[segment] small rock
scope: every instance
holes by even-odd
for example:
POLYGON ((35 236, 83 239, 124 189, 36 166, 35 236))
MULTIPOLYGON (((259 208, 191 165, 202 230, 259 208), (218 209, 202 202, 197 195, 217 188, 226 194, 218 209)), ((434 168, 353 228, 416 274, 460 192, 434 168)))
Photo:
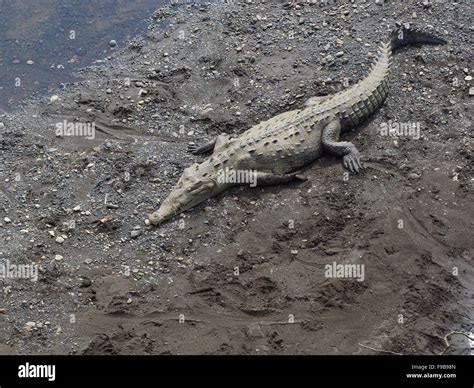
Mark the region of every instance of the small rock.
POLYGON ((408 179, 411 180, 415 180, 420 178, 420 175, 419 175, 415 173, 411 173, 409 174, 408 175, 408 179))
POLYGON ((472 96, 474 95, 474 87, 470 87, 469 90, 469 95, 472 96))
POLYGON ((61 244, 65 241, 63 237, 59 236, 58 236, 55 241, 59 244, 61 244))
POLYGON ((142 231, 140 230, 132 230, 130 233, 131 238, 136 238, 141 235, 142 231))
POLYGON ((92 279, 87 278, 83 278, 81 282, 81 283, 80 287, 85 288, 90 287, 92 283, 91 280, 92 279))
POLYGON ((11 219, 7 217, 5 217, 4 220, 5 223, 10 223, 11 221, 11 219))
POLYGON ((333 61, 334 57, 333 56, 329 54, 330 55, 328 55, 322 59, 322 63, 325 64, 323 63, 328 63, 332 61, 333 61))
POLYGON ((81 206, 79 205, 78 205, 74 207, 73 210, 75 212, 79 212, 81 210, 81 206))
POLYGON ((25 324, 25 329, 29 331, 31 331, 36 327, 36 323, 32 321, 30 321, 25 324))
POLYGON ((73 231, 75 229, 76 225, 75 220, 71 220, 63 222, 62 230, 65 231, 73 231))
POLYGON ((55 103, 59 101, 59 97, 58 95, 54 95, 50 97, 50 101, 51 103, 55 103))
POLYGON ((54 256, 54 258, 56 261, 60 261, 63 260, 63 256, 58 254, 54 256))
POLYGON ((117 46, 117 42, 115 40, 111 40, 110 39, 109 44, 111 47, 115 47, 117 46))
POLYGON ((34 63, 34 61, 30 59, 25 62, 29 65, 33 65, 34 63))
POLYGON ((343 51, 340 51, 335 54, 337 58, 338 57, 342 57, 344 54, 344 52, 343 51))
POLYGON ((106 91, 107 94, 111 94, 112 92, 112 91, 109 87, 106 91))
POLYGON ((473 77, 469 75, 470 76, 466 76, 465 79, 464 77, 465 81, 470 81, 474 78, 473 77))

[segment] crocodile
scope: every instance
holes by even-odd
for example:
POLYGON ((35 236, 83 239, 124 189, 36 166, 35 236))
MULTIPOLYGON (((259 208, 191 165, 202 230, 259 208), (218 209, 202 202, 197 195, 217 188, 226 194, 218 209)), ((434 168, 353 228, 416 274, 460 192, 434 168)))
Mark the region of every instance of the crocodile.
POLYGON ((179 180, 168 196, 157 210, 148 216, 146 223, 157 225, 187 210, 233 186, 247 182, 241 182, 237 179, 223 179, 223 171, 235 173, 226 175, 236 177, 235 172, 249 172, 247 179, 252 173, 257 186, 284 184, 305 179, 298 170, 314 161, 325 152, 342 157, 343 165, 353 173, 359 173, 363 168, 359 152, 353 143, 339 140, 340 134, 359 126, 380 108, 387 96, 389 75, 392 62, 392 55, 405 46, 425 44, 437 45, 448 43, 443 39, 421 31, 403 26, 394 29, 380 45, 377 56, 366 77, 347 89, 332 95, 311 98, 299 109, 284 112, 266 121, 259 123, 237 137, 221 134, 212 141, 201 146, 190 146, 190 152, 197 154, 213 151, 212 155, 201 163, 195 163, 185 169, 179 180))

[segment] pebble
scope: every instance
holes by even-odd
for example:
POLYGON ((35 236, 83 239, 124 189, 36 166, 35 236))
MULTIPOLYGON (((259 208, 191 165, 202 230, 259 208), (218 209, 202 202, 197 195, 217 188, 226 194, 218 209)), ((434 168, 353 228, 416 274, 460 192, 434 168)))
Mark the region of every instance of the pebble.
POLYGON ((58 254, 54 256, 54 258, 56 261, 60 261, 63 260, 63 256, 58 254))
POLYGON ((117 44, 116 40, 111 40, 110 39, 109 44, 111 47, 116 47, 117 45, 117 44))
POLYGON ((109 87, 106 91, 107 94, 111 94, 112 92, 112 91, 109 87))
POLYGON ((329 54, 330 55, 328 55, 322 59, 322 62, 325 63, 331 62, 334 58, 333 56, 329 54))
POLYGON ((55 102, 59 101, 59 97, 58 95, 54 95, 50 97, 50 101, 51 103, 55 103, 55 102))
POLYGON ((343 51, 340 51, 335 54, 337 58, 338 57, 342 57, 344 54, 344 52, 343 51))
POLYGON ((136 238, 141 235, 142 231, 140 230, 132 230, 130 233, 131 238, 136 238))
POLYGON ((25 329, 29 331, 32 331, 36 326, 36 322, 30 321, 25 324, 25 329))
POLYGON ((60 244, 61 244, 65 241, 63 237, 59 236, 56 238, 56 242, 60 244))
POLYGON ((470 81, 474 78, 473 77, 469 75, 470 76, 466 76, 465 79, 464 77, 465 81, 470 81))
POLYGON ((33 65, 34 63, 34 61, 30 59, 25 62, 29 65, 33 65))
POLYGON ((469 91, 469 95, 472 96, 474 96, 474 87, 470 87, 469 91))
POLYGON ((4 220, 5 223, 10 223, 11 221, 11 219, 7 217, 5 217, 4 220))
POLYGON ((81 209, 80 205, 78 205, 74 207, 73 210, 75 212, 79 212, 81 209))
POLYGON ((408 175, 408 179, 413 180, 419 179, 420 177, 421 176, 415 173, 411 173, 409 174, 408 175))
POLYGON ((71 220, 63 222, 63 225, 62 230, 65 231, 70 231, 74 230, 76 226, 75 221, 76 220, 71 220))
POLYGON ((5 124, 2 122, 0 122, 0 129, 1 129, 5 128, 5 124))

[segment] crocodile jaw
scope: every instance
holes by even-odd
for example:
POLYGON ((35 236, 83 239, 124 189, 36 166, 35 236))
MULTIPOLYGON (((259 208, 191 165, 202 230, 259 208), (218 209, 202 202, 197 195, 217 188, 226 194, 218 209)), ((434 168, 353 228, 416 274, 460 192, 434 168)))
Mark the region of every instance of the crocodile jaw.
POLYGON ((148 219, 151 225, 158 225, 171 218, 183 212, 216 195, 223 189, 217 185, 215 181, 206 181, 204 182, 200 182, 192 187, 180 186, 176 186, 162 204, 159 209, 148 216, 148 219))
POLYGON ((167 208, 162 206, 158 209, 158 210, 152 213, 148 216, 148 220, 150 224, 154 225, 158 225, 169 219, 174 216, 177 212, 168 207, 167 208))

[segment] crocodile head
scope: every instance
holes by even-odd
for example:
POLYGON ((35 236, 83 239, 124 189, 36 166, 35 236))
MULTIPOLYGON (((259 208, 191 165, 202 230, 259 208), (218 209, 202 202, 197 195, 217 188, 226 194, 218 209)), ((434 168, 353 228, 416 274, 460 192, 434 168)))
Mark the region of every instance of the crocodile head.
POLYGON ((148 219, 151 224, 157 225, 197 205, 205 200, 218 194, 223 189, 214 176, 210 173, 203 172, 202 166, 198 164, 195 164, 184 170, 183 174, 176 185, 172 190, 168 196, 163 202, 158 210, 149 215, 148 219))

